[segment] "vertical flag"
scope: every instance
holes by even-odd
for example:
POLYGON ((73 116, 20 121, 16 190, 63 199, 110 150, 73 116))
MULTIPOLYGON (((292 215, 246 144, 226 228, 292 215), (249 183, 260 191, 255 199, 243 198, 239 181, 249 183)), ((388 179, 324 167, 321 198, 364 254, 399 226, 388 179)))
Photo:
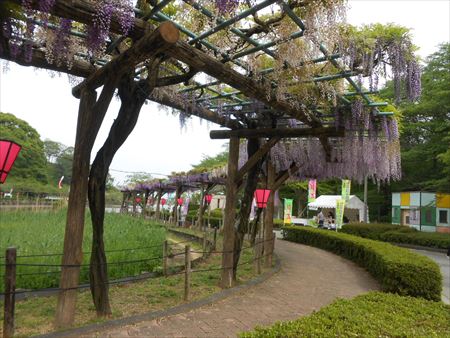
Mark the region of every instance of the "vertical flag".
POLYGON ((342 187, 341 198, 346 201, 348 201, 350 196, 351 181, 349 180, 342 180, 342 187))
POLYGON ((182 216, 186 216, 188 213, 189 206, 190 200, 190 198, 185 198, 184 202, 181 209, 181 214, 182 216))
POLYGON ((284 224, 288 224, 292 223, 291 216, 292 216, 292 212, 293 200, 291 199, 284 199, 284 224))
POLYGON ((313 202, 315 201, 316 197, 316 189, 317 183, 316 179, 312 179, 314 180, 309 180, 308 185, 308 203, 313 202))
POLYGON ((345 204, 346 201, 343 199, 337 199, 336 202, 336 217, 335 221, 336 225, 336 228, 341 228, 343 224, 343 218, 344 214, 345 204))
POLYGON ((62 184, 64 177, 65 176, 62 176, 59 181, 58 184, 58 188, 61 189, 62 189, 62 184))

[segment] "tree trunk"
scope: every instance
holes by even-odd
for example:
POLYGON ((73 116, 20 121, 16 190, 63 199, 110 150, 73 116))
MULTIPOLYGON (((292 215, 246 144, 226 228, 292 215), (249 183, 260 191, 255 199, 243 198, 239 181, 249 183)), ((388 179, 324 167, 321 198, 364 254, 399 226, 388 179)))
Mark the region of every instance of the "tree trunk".
POLYGON ((90 157, 92 148, 117 84, 114 78, 110 80, 103 88, 98 101, 96 92, 87 88, 82 91, 79 110, 73 160, 72 176, 65 232, 60 285, 61 290, 58 295, 55 319, 55 327, 60 328, 69 326, 74 322, 77 291, 79 281, 80 265, 83 259, 82 246, 84 227, 84 219, 88 181, 90 157))
POLYGON ((88 195, 93 229, 92 250, 90 265, 90 283, 91 291, 96 311, 98 316, 107 316, 111 314, 108 292, 109 288, 108 283, 107 263, 103 239, 104 225, 105 196, 106 180, 110 165, 116 152, 122 145, 135 127, 142 106, 149 93, 149 89, 147 87, 147 95, 144 89, 138 88, 139 84, 134 84, 133 79, 124 78, 119 85, 119 93, 122 103, 118 115, 113 124, 109 134, 103 146, 98 152, 91 168, 89 179, 89 188, 88 195))
MULTIPOLYGON (((249 222, 249 218, 251 210, 251 205, 253 200, 254 192, 257 186, 258 176, 261 170, 262 158, 249 171, 246 179, 243 197, 241 201, 241 205, 235 226, 236 232, 234 240, 233 272, 233 280, 236 280, 237 268, 244 240, 245 235, 248 230, 249 222)), ((248 140, 247 149, 249 158, 258 151, 260 144, 259 139, 252 139, 254 138, 248 140)))

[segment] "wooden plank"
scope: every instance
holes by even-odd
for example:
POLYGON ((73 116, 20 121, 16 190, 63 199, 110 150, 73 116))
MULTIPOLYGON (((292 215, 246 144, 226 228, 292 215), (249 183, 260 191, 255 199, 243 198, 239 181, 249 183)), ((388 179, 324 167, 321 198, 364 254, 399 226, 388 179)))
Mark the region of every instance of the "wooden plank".
POLYGON ((235 181, 237 183, 239 183, 243 178, 246 173, 257 164, 260 159, 270 151, 270 150, 281 138, 277 136, 270 138, 263 146, 259 148, 257 152, 250 157, 246 163, 242 166, 237 174, 235 181))
POLYGON ((270 128, 248 129, 226 130, 216 130, 210 131, 210 139, 228 139, 232 137, 249 138, 265 138, 276 137, 285 138, 308 137, 317 137, 321 136, 326 137, 343 137, 345 134, 344 130, 337 130, 333 127, 319 127, 315 128, 270 128))
POLYGON ((273 188, 274 191, 278 190, 283 183, 289 178, 291 174, 293 174, 299 170, 301 168, 296 165, 297 164, 292 164, 289 170, 286 170, 280 173, 275 180, 273 187, 273 188))
POLYGON ((167 21, 162 23, 156 30, 148 32, 131 47, 118 56, 114 58, 104 66, 100 68, 78 85, 73 88, 72 92, 75 97, 79 98, 82 88, 87 87, 95 89, 101 86, 109 77, 111 73, 116 73, 123 74, 132 70, 138 63, 162 53, 175 43, 179 38, 179 31, 172 22, 167 21))
POLYGON ((15 302, 16 278, 16 248, 8 248, 5 255, 5 259, 4 294, 4 310, 3 333, 3 338, 12 338, 14 335, 14 324, 15 302))
POLYGON ((234 137, 230 139, 229 150, 228 173, 226 187, 226 203, 224 213, 225 218, 223 228, 223 249, 222 260, 221 285, 222 288, 227 288, 232 287, 233 281, 233 261, 234 239, 235 234, 234 225, 236 214, 237 186, 235 179, 238 170, 239 148, 239 138, 234 137))

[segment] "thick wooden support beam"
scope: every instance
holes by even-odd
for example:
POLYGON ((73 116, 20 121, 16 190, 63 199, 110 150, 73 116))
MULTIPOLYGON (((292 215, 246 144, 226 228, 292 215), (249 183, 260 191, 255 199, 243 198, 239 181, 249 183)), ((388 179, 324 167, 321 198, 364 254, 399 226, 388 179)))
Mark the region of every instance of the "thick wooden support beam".
POLYGON ((320 120, 311 113, 306 107, 302 106, 294 107, 289 101, 282 101, 277 99, 275 93, 267 93, 268 87, 234 70, 228 65, 224 64, 220 61, 215 59, 198 49, 194 48, 184 41, 179 41, 169 49, 167 53, 173 57, 227 84, 242 92, 246 96, 257 99, 276 110, 280 110, 304 123, 313 127, 321 126, 320 120))
POLYGON ((100 68, 81 83, 75 87, 74 87, 72 92, 75 97, 79 98, 80 94, 82 88, 87 87, 95 89, 103 85, 106 79, 113 73, 117 73, 122 74, 129 71, 141 62, 162 53, 179 40, 180 33, 173 23, 166 21, 161 24, 156 30, 148 32, 131 47, 121 54, 113 59, 104 66, 100 68))
POLYGON ((309 137, 317 137, 321 136, 326 137, 344 137, 344 130, 337 130, 333 127, 318 127, 316 128, 269 128, 249 129, 227 130, 216 130, 210 131, 210 139, 227 139, 232 137, 247 138, 266 138, 273 137, 286 138, 309 137))
POLYGON ((235 182, 235 178, 238 170, 239 148, 239 138, 234 137, 230 139, 229 150, 228 172, 226 188, 226 203, 224 213, 225 216, 223 230, 223 248, 222 261, 221 284, 222 288, 227 288, 232 287, 233 281, 233 262, 234 240, 235 232, 234 225, 236 214, 237 186, 235 182))
POLYGON ((273 185, 273 189, 274 191, 278 190, 285 181, 289 178, 291 174, 293 174, 299 170, 301 168, 296 165, 297 164, 292 164, 289 170, 286 170, 280 173, 279 174, 275 180, 275 181, 273 185))
POLYGON ((34 50, 33 53, 32 58, 30 62, 26 62, 23 53, 22 53, 16 57, 13 57, 5 50, 0 49, 0 58, 9 61, 14 62, 22 66, 29 67, 35 67, 41 69, 45 69, 65 73, 76 76, 85 78, 94 72, 97 68, 90 63, 77 60, 74 60, 70 71, 65 64, 57 66, 56 64, 49 64, 45 56, 45 52, 40 50, 34 50))
POLYGON ((270 150, 281 138, 277 136, 269 139, 263 146, 259 148, 257 152, 251 156, 245 164, 241 167, 236 176, 235 182, 238 184, 241 182, 245 174, 258 163, 259 160, 270 151, 270 150))

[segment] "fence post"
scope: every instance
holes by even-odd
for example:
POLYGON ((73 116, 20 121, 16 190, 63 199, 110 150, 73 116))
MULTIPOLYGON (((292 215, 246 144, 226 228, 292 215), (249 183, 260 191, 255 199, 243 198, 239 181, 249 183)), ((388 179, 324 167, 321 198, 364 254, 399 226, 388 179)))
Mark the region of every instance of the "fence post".
POLYGON ((190 245, 186 245, 185 248, 185 281, 184 300, 188 301, 190 297, 190 276, 191 264, 190 249, 190 245))
POLYGON ((16 248, 11 247, 6 250, 5 259, 5 277, 4 284, 5 288, 4 305, 4 312, 3 335, 4 338, 9 338, 13 337, 14 333, 14 318, 15 300, 16 278, 16 248))
POLYGON ((261 270, 262 256, 263 246, 264 242, 263 239, 259 239, 261 240, 258 240, 257 248, 258 252, 257 265, 257 273, 260 274, 261 274, 261 270))
POLYGON ((168 242, 166 239, 163 244, 163 275, 166 276, 167 276, 168 257, 168 242))
POLYGON ((215 226, 214 231, 213 246, 213 250, 216 250, 217 240, 217 229, 215 226))
POLYGON ((207 255, 207 234, 205 231, 203 234, 202 251, 203 249, 203 257, 206 257, 207 255))
POLYGON ((253 247, 254 257, 254 272, 257 273, 258 273, 258 269, 259 253, 260 253, 259 248, 259 239, 256 239, 253 247))

